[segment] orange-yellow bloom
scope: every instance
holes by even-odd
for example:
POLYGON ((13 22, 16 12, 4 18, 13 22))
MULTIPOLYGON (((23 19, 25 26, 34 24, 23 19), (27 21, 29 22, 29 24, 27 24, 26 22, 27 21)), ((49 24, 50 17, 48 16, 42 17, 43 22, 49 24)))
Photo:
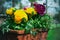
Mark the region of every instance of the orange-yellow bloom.
POLYGON ((8 9, 6 10, 6 14, 12 15, 13 11, 14 10, 8 9))
POLYGON ((24 18, 25 18, 27 22, 28 18, 27 14, 23 11, 25 10, 20 9, 22 10, 16 10, 16 12, 14 14, 15 18, 14 19, 17 24, 18 24, 23 21, 21 20, 24 18))
POLYGON ((14 10, 16 9, 12 7, 6 10, 6 14, 12 15, 13 14, 13 10, 14 10))
POLYGON ((34 8, 30 7, 28 9, 27 7, 24 11, 29 14, 32 14, 33 11, 34 15, 37 14, 34 8))

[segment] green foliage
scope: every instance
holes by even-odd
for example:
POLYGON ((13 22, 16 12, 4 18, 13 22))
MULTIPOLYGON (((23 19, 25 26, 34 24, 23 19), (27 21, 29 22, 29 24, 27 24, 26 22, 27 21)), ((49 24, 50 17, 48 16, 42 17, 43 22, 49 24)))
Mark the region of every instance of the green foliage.
POLYGON ((6 32, 8 32, 10 30, 9 27, 9 22, 8 21, 4 21, 6 22, 2 23, 1 30, 3 33, 6 32))
MULTIPOLYGON (((31 35, 33 30, 31 29, 41 29, 42 27, 43 30, 53 28, 52 24, 53 22, 52 23, 53 19, 53 17, 52 19, 49 15, 45 14, 44 16, 41 16, 37 14, 37 15, 32 16, 29 20, 28 22, 23 21, 26 19, 23 18, 21 23, 20 24, 16 24, 13 19, 9 16, 8 15, 8 19, 5 19, 7 20, 3 23, 2 24, 1 29, 3 32, 7 32, 11 29, 16 30, 25 30, 27 34, 28 33, 31 33, 31 35)), ((35 34, 38 32, 34 31, 35 34)))
POLYGON ((37 0, 28 0, 31 2, 35 2, 37 0))

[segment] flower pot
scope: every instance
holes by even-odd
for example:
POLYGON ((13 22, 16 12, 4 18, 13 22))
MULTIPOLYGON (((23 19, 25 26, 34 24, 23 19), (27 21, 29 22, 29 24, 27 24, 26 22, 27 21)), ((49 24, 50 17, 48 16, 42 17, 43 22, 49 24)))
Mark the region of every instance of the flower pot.
POLYGON ((36 36, 34 36, 30 34, 25 34, 25 31, 23 30, 11 30, 11 31, 5 34, 6 40, 46 40, 47 34, 48 32, 47 31, 43 32, 42 31, 38 32, 36 36))

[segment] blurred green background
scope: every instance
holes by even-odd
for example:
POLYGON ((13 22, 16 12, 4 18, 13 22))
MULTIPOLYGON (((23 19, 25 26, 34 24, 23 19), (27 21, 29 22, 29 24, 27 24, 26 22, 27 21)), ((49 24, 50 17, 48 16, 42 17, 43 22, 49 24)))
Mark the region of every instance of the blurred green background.
POLYGON ((60 28, 59 27, 54 29, 53 29, 48 32, 48 35, 47 40, 60 40, 60 28))

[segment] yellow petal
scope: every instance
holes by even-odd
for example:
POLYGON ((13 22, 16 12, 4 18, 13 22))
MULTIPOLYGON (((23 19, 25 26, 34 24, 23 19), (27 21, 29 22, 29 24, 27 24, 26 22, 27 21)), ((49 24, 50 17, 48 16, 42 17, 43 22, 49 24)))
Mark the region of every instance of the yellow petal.
POLYGON ((25 12, 29 14, 32 14, 33 11, 35 16, 35 14, 37 14, 34 8, 30 7, 31 8, 26 8, 25 12))
POLYGON ((28 18, 27 14, 23 11, 25 10, 20 9, 22 10, 16 10, 15 14, 14 12, 15 20, 15 21, 20 22, 21 22, 23 18, 25 18, 27 22, 28 18))
POLYGON ((13 11, 14 10, 7 9, 6 12, 6 14, 12 15, 13 11))

